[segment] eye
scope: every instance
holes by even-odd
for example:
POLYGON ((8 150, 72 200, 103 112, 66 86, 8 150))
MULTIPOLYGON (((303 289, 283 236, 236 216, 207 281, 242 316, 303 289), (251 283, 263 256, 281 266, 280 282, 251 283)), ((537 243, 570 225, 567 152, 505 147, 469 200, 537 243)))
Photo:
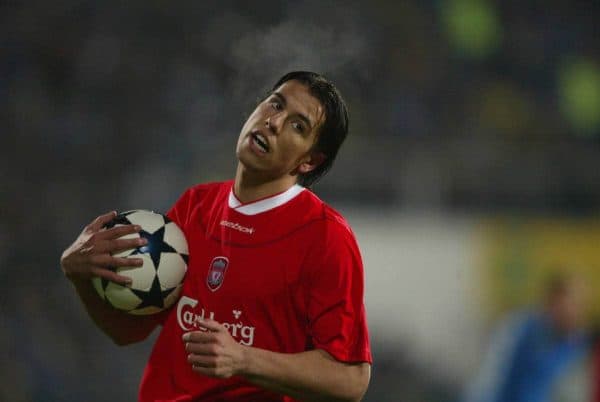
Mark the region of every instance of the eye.
POLYGON ((270 103, 273 108, 278 111, 282 110, 283 108, 281 103, 277 100, 271 100, 270 103))
POLYGON ((292 126, 296 131, 300 133, 304 133, 305 129, 303 124, 299 122, 294 122, 293 121, 292 126))

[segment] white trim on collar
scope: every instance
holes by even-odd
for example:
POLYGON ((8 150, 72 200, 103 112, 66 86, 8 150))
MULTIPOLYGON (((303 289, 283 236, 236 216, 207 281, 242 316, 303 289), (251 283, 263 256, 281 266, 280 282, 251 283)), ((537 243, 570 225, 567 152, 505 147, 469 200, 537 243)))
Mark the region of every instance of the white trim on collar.
POLYGON ((254 215, 271 210, 288 202, 305 190, 305 188, 297 184, 296 184, 284 192, 274 196, 247 204, 242 204, 233 193, 233 187, 230 192, 228 202, 229 207, 244 215, 254 215))

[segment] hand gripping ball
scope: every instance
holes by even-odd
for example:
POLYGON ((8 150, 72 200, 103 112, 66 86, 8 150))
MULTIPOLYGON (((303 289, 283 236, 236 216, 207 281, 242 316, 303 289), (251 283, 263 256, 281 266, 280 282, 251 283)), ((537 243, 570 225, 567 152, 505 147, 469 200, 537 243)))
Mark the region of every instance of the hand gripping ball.
POLYGON ((102 278, 96 277, 92 279, 93 286, 103 300, 113 307, 131 314, 142 315, 155 314, 173 305, 178 298, 180 294, 183 279, 186 273, 189 253, 186 239, 180 228, 165 215, 145 210, 133 210, 118 214, 106 227, 109 228, 120 225, 134 224, 142 227, 140 232, 123 236, 122 238, 130 238, 143 237, 148 241, 146 245, 114 254, 118 257, 142 258, 144 264, 139 267, 114 267, 115 272, 132 279, 130 287, 123 286, 102 278))

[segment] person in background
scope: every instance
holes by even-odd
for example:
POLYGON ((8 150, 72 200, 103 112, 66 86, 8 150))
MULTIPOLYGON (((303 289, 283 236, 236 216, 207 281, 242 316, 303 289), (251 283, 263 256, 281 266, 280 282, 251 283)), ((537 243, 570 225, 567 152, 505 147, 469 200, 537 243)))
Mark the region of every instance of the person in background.
POLYGON ((465 398, 465 402, 551 402, 558 385, 588 354, 591 339, 584 327, 584 318, 587 304, 585 286, 581 278, 565 272, 552 275, 546 284, 543 303, 538 308, 515 312, 503 321, 493 336, 492 341, 477 376, 469 386, 465 398))

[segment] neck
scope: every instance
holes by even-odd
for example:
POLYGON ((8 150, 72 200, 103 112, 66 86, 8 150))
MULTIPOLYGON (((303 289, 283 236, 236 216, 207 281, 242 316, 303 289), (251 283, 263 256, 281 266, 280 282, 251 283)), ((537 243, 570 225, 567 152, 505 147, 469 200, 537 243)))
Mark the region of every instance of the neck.
POLYGON ((287 190, 297 183, 295 176, 290 175, 272 180, 266 180, 263 178, 258 178, 246 170, 240 162, 237 168, 234 184, 234 192, 239 201, 246 203, 271 196, 283 192, 287 190))

